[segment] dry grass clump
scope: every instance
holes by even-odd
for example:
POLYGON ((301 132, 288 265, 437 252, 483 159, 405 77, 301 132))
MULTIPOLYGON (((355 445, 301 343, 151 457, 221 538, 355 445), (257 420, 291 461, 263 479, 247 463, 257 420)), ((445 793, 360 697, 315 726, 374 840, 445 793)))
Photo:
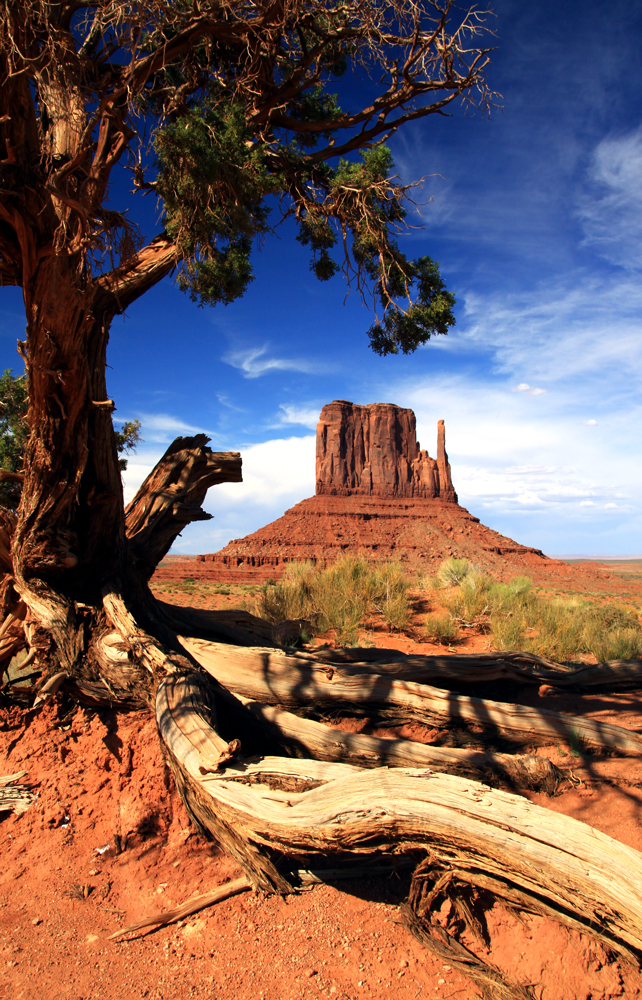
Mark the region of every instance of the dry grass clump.
POLYGON ((443 615, 434 615, 428 618, 424 625, 424 630, 426 637, 445 646, 450 646, 459 639, 459 630, 456 623, 448 613, 443 615))
MULTIPOLYGON (((562 663, 582 654, 592 653, 599 661, 639 658, 642 654, 642 627, 635 610, 616 603, 597 604, 575 598, 565 599, 546 599, 535 593, 532 580, 527 577, 519 577, 507 584, 497 582, 473 566, 468 566, 466 573, 456 583, 451 583, 452 593, 441 599, 449 612, 453 627, 479 627, 491 634, 495 648, 502 650, 524 650, 562 663)), ((441 581, 455 580, 466 560, 449 559, 443 563, 436 577, 441 581)), ((434 618, 427 626, 428 634, 434 634, 434 618)))
POLYGON ((469 571, 469 563, 467 559, 461 559, 449 558, 442 562, 440 566, 434 581, 437 586, 448 587, 458 586, 466 577, 469 571))
POLYGON ((353 644, 357 642, 359 629, 369 614, 380 613, 389 627, 401 631, 409 625, 410 612, 407 592, 409 584, 400 565, 392 562, 373 564, 361 556, 345 555, 326 568, 319 568, 310 562, 290 562, 281 580, 273 586, 266 586, 256 598, 255 613, 266 620, 275 623, 290 619, 304 619, 310 622, 314 635, 334 630, 336 641, 342 644, 353 644))

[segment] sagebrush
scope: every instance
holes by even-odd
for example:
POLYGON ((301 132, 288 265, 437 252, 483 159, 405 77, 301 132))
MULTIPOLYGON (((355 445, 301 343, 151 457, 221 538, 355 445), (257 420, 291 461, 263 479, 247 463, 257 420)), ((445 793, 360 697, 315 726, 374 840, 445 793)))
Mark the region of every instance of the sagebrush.
POLYGON ((255 600, 254 612, 266 620, 274 623, 294 619, 304 619, 309 622, 311 632, 318 634, 333 630, 337 642, 344 644, 355 644, 359 631, 368 615, 379 613, 390 628, 401 631, 409 625, 410 611, 407 591, 409 585, 402 567, 395 562, 373 563, 360 556, 345 555, 324 569, 309 562, 289 562, 281 581, 273 585, 266 585, 255 600))

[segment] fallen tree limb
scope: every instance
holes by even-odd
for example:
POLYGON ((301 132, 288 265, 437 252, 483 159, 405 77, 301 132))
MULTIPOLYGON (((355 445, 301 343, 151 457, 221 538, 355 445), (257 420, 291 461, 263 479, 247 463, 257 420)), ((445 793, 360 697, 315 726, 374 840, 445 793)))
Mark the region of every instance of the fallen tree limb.
POLYGON ((153 914, 133 924, 127 926, 109 935, 108 940, 112 940, 145 929, 163 926, 176 922, 205 908, 252 888, 251 882, 245 877, 241 877, 198 896, 171 910, 153 914))
MULTIPOLYGON (((455 872, 459 881, 479 888, 521 910, 542 914, 601 940, 607 947, 637 962, 642 956, 642 855, 581 822, 546 810, 510 793, 489 789, 459 777, 410 768, 337 771, 338 776, 303 792, 289 791, 261 781, 248 785, 234 770, 203 774, 215 719, 211 717, 206 677, 173 675, 159 684, 156 703, 157 722, 175 774, 192 814, 236 857, 254 886, 269 891, 291 891, 294 875, 284 870, 288 862, 297 870, 303 861, 312 869, 318 857, 405 855, 424 850, 440 872, 455 872), (202 706, 194 718, 194 697, 202 706)), ((309 767, 310 762, 289 760, 284 764, 292 775, 309 767)), ((326 775, 347 765, 324 764, 326 775)))
POLYGON ((361 734, 351 733, 246 699, 238 697, 246 706, 282 744, 287 751, 308 754, 317 760, 340 761, 366 768, 387 766, 425 767, 492 784, 503 783, 510 787, 544 791, 552 796, 563 778, 562 772, 546 758, 532 755, 512 755, 427 745, 403 739, 387 739, 361 734))
POLYGON ((470 697, 420 683, 396 680, 374 673, 355 673, 269 649, 248 649, 179 636, 181 644, 207 672, 226 688, 247 698, 268 704, 290 707, 314 707, 315 711, 348 708, 358 714, 370 714, 375 710, 380 718, 406 721, 410 719, 439 726, 480 726, 522 745, 545 744, 560 741, 582 740, 587 746, 636 755, 642 753, 642 737, 619 726, 546 710, 470 697))
MULTIPOLYGON (((141 930, 164 926, 176 922, 219 902, 253 888, 252 883, 244 876, 198 896, 171 910, 159 912, 123 928, 109 935, 108 940, 114 940, 141 930)), ((369 865, 338 869, 324 869, 317 871, 300 870, 296 874, 301 885, 327 884, 334 881, 349 880, 396 873, 401 868, 414 867, 414 862, 399 864, 369 865)))

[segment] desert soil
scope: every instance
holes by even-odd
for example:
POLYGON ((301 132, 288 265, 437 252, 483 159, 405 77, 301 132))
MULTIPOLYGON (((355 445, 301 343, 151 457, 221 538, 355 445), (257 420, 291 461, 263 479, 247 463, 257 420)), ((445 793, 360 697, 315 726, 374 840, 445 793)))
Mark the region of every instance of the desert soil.
MULTIPOLYGON (((469 981, 419 945, 402 925, 398 908, 409 890, 407 872, 321 885, 287 898, 245 892, 176 924, 127 940, 109 941, 110 933, 157 910, 166 910, 242 874, 236 863, 192 828, 161 754, 153 720, 145 712, 92 712, 58 697, 35 711, 5 705, 0 710, 0 775, 25 770, 36 797, 24 815, 0 814, 3 865, 0 874, 0 997, 15 1000, 37 995, 40 1000, 95 1000, 142 997, 167 1000, 190 997, 218 1000, 296 1000, 318 996, 335 1000, 420 1000, 452 997, 471 1000, 479 995, 469 981)), ((641 975, 589 940, 535 916, 518 919, 498 908, 490 914, 491 950, 474 943, 480 954, 524 984, 530 983, 541 1000, 604 1000, 642 996, 641 975)), ((576 757, 563 744, 539 749, 564 769, 568 777, 552 799, 535 793, 533 801, 581 820, 642 851, 642 760, 598 756, 576 757)), ((486 696, 559 710, 617 723, 642 734, 642 692, 585 696, 487 685, 486 696)), ((158 573, 153 585, 158 596, 176 603, 229 608, 252 596, 252 582, 222 586, 210 577, 199 583, 199 565, 193 560, 170 560, 158 573)), ((573 569, 563 593, 615 597, 639 607, 642 596, 642 563, 573 569)), ((419 639, 422 617, 438 609, 416 596, 414 627, 407 636, 392 635, 374 620, 363 639, 408 652, 443 653, 444 648, 419 639)), ((468 635, 456 651, 488 649, 488 636, 468 635)))

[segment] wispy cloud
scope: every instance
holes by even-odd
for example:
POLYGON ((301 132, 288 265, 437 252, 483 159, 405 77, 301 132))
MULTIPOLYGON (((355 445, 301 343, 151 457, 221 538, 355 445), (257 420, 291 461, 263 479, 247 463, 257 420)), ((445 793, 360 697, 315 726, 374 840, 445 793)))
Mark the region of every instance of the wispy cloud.
POLYGON ((257 378, 270 372, 279 371, 295 371, 310 374, 323 372, 329 370, 327 365, 314 359, 273 357, 269 355, 269 344, 262 347, 242 349, 228 352, 222 359, 225 363, 242 371, 245 378, 257 378))
POLYGON ((581 194, 579 214, 586 234, 586 242, 593 245, 608 259, 626 268, 639 268, 642 264, 642 126, 626 134, 603 139, 596 148, 591 159, 588 175, 590 187, 581 194))
POLYGON ((603 276, 569 273, 557 279, 557 284, 534 288, 518 295, 467 293, 460 329, 448 339, 451 352, 461 354, 470 349, 471 345, 490 354, 496 371, 515 377, 526 372, 534 380, 555 384, 578 378, 585 380, 585 393, 593 380, 601 386, 600 395, 613 378, 632 387, 631 376, 642 375, 642 341, 640 337, 642 318, 642 288, 638 280, 628 275, 603 276))
POLYGON ((164 413, 155 414, 139 412, 135 415, 141 422, 141 431, 144 442, 163 443, 169 443, 176 437, 180 435, 190 435, 204 432, 204 428, 191 425, 173 415, 164 413))
POLYGON ((276 423, 271 426, 278 427, 288 425, 297 425, 304 426, 311 429, 315 429, 318 422, 321 406, 301 406, 281 404, 279 407, 280 412, 276 423))

